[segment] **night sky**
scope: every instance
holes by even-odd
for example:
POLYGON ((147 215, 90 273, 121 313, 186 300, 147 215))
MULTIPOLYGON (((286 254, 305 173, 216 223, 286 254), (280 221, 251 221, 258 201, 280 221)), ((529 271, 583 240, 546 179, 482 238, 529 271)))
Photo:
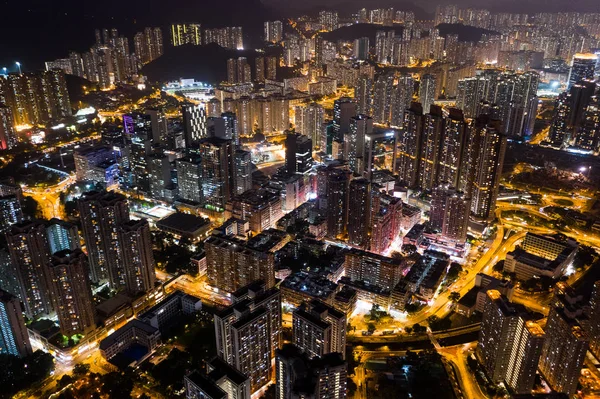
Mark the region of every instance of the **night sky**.
POLYGON ((398 9, 414 10, 419 18, 432 17, 435 6, 438 2, 471 6, 486 7, 493 11, 523 12, 576 10, 600 12, 600 0, 535 0, 531 1, 513 0, 444 0, 421 2, 382 0, 303 0, 298 2, 287 0, 261 0, 237 0, 226 1, 190 0, 103 0, 99 1, 79 0, 0 0, 3 19, 0 26, 0 66, 14 67, 14 61, 20 61, 26 70, 42 67, 43 61, 67 56, 69 50, 84 51, 92 45, 94 40, 94 28, 115 27, 128 37, 147 26, 165 26, 172 22, 200 22, 207 26, 222 26, 243 25, 247 34, 260 35, 263 20, 281 17, 286 13, 315 12, 319 9, 333 7, 344 10, 393 6, 398 9))

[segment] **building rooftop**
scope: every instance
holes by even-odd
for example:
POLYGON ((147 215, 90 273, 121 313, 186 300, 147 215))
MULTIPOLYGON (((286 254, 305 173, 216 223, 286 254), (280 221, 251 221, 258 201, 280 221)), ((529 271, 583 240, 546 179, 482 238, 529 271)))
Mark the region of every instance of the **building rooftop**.
POLYGON ((370 284, 365 281, 361 281, 357 280, 353 281, 347 277, 341 277, 340 283, 346 286, 349 286, 357 290, 360 290, 368 292, 379 295, 390 295, 392 291, 389 291, 377 285, 370 284))
POLYGON ((338 319, 345 318, 345 314, 330 306, 318 300, 312 300, 310 303, 311 310, 314 313, 322 314, 326 312, 333 317, 338 319))
POLYGON ((257 308, 253 310, 253 311, 245 313, 239 319, 235 321, 232 325, 233 328, 239 329, 243 327, 257 318, 262 316, 266 313, 266 309, 262 307, 257 308))
POLYGON ((172 229, 192 234, 211 225, 209 220, 195 215, 176 212, 158 221, 156 224, 158 228, 172 229))
POLYGON ((281 241, 289 240, 289 235, 285 232, 275 229, 268 229, 263 231, 259 234, 255 236, 248 240, 246 246, 252 249, 263 252, 270 251, 275 247, 279 246, 283 242, 281 241))
POLYGON ((208 363, 213 370, 209 372, 208 376, 215 381, 217 381, 224 377, 239 385, 247 381, 248 377, 232 366, 227 363, 221 359, 217 357, 210 361, 208 363))
POLYGON ((338 289, 338 284, 332 282, 324 277, 305 272, 301 272, 291 275, 282 282, 281 286, 292 290, 305 293, 310 296, 317 298, 327 298, 338 289))
POLYGON ((543 270, 552 270, 560 264, 553 261, 547 259, 527 252, 521 248, 518 248, 508 254, 512 256, 517 262, 523 263, 537 268, 543 270))
POLYGON ((113 297, 103 302, 96 306, 96 310, 103 316, 107 317, 113 314, 120 309, 130 304, 131 300, 130 298, 122 294, 118 294, 113 297))
POLYGON ((301 308, 294 310, 294 315, 295 317, 299 317, 306 320, 311 323, 324 330, 330 327, 330 324, 326 322, 319 317, 301 308))
POLYGON ((353 288, 346 286, 344 286, 335 296, 335 300, 341 302, 348 302, 350 301, 357 296, 357 292, 353 288))
POLYGON ((542 328, 536 322, 532 321, 527 321, 526 323, 526 327, 531 334, 532 335, 538 337, 542 337, 544 336, 544 332, 542 328))
POLYGON ((267 205, 274 201, 280 200, 280 193, 274 190, 270 189, 260 188, 262 189, 252 189, 245 192, 233 198, 232 201, 239 201, 257 208, 267 205))
POLYGON ((476 286, 472 288, 458 301, 459 306, 460 305, 468 308, 472 308, 476 304, 477 298, 478 295, 481 290, 481 287, 476 286))
POLYGON ((347 255, 351 255, 365 257, 378 260, 378 261, 396 265, 396 266, 400 266, 404 259, 399 259, 388 257, 378 254, 371 252, 360 250, 355 248, 351 248, 347 253, 347 255))
POLYGON ((132 328, 134 328, 142 331, 149 335, 157 333, 158 329, 152 326, 137 319, 133 319, 113 333, 101 341, 99 346, 100 350, 104 350, 109 347, 116 343, 124 332, 132 328))
POLYGON ((185 377, 192 382, 203 391, 212 399, 227 399, 228 394, 219 387, 216 384, 213 380, 204 375, 197 371, 195 371, 185 377))
POLYGON ((240 288, 231 294, 233 298, 239 300, 248 297, 252 293, 258 293, 265 290, 265 282, 261 280, 257 280, 245 286, 240 288))
POLYGON ((180 301, 184 298, 188 298, 193 301, 197 302, 201 301, 201 299, 185 293, 181 291, 175 291, 147 310, 142 313, 138 315, 138 319, 148 319, 153 318, 156 314, 160 313, 161 309, 169 303, 169 301, 176 300, 180 301))

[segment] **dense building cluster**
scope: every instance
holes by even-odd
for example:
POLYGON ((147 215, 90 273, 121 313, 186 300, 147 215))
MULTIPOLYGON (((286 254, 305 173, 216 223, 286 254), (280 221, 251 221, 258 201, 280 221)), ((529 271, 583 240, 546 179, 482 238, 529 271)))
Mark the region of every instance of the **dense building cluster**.
POLYGON ((243 34, 242 27, 234 27, 212 28, 202 30, 200 23, 187 23, 185 24, 173 24, 170 28, 171 44, 176 47, 183 45, 192 45, 197 46, 215 43, 224 48, 240 50, 244 48, 243 43, 243 34))
POLYGON ((119 34, 117 29, 104 29, 95 31, 95 42, 88 52, 83 53, 69 52, 69 58, 56 60, 46 63, 47 70, 60 69, 66 73, 81 77, 98 84, 101 89, 108 89, 119 83, 133 81, 138 74, 142 66, 162 56, 164 52, 164 46, 162 29, 158 27, 148 27, 134 35, 132 45, 129 38, 119 34))
MULTIPOLYGON (((435 334, 464 335, 480 332, 469 370, 490 387, 502 386, 512 396, 528 395, 535 389, 575 395, 588 352, 600 357, 600 282, 589 300, 562 280, 588 279, 578 256, 593 250, 577 243, 579 229, 551 235, 563 221, 549 222, 551 209, 540 208, 543 195, 516 195, 518 204, 498 203, 506 154, 512 144, 538 138, 536 144, 587 154, 600 152, 600 14, 508 14, 448 5, 437 7, 432 20, 418 20, 413 12, 386 8, 344 13, 326 9, 312 16, 264 22, 261 48, 236 54, 245 44, 241 25, 209 29, 199 23, 174 23, 169 26, 170 45, 183 52, 191 46, 218 45, 228 50, 222 66, 223 81, 211 86, 185 78, 159 87, 143 99, 124 99, 146 83, 139 70, 164 54, 162 28, 147 28, 133 36, 133 45, 115 29, 96 30, 96 42, 89 51, 46 63, 45 72, 7 73, 0 76, 0 144, 2 164, 59 152, 61 168, 45 168, 64 179, 55 186, 30 184, 9 178, 0 179, 0 232, 6 236, 6 249, 0 250, 0 352, 25 358, 36 348, 51 352, 66 369, 96 350, 115 367, 138 366, 163 346, 176 348, 170 329, 185 319, 185 335, 199 325, 203 301, 210 302, 209 326, 214 326, 216 357, 187 362, 180 392, 187 399, 251 399, 274 389, 277 399, 343 399, 352 395, 363 398, 374 379, 365 376, 364 365, 374 351, 359 349, 355 343, 395 342, 393 337, 372 336, 382 318, 391 326, 380 335, 427 333, 434 350, 459 360, 443 363, 460 380, 467 346, 444 353, 435 334), (20 150, 28 126, 50 128, 73 117, 75 104, 70 101, 66 75, 74 75, 94 83, 85 93, 120 105, 91 115, 89 140, 73 140, 64 154, 60 145, 20 150), (65 218, 45 220, 27 210, 24 196, 59 202, 43 209, 65 218), (335 40, 332 31, 361 24, 377 25, 372 36, 335 40), (453 312, 479 322, 456 329, 436 328, 453 312), (533 303, 522 293, 530 285, 554 287, 554 292, 533 303), (525 223, 505 228, 503 204, 525 223), (453 30, 460 23, 461 29, 482 28, 468 40, 453 30), (525 222, 517 212, 532 214, 548 223, 539 227, 532 216, 525 222), (72 155, 73 168, 64 165, 63 155, 72 155), (548 315, 544 323, 531 309, 548 315)), ((402 371, 376 381, 381 393, 392 380, 404 389, 420 368, 412 353, 407 353, 402 371)), ((455 393, 461 397, 464 385, 455 383, 455 393)))

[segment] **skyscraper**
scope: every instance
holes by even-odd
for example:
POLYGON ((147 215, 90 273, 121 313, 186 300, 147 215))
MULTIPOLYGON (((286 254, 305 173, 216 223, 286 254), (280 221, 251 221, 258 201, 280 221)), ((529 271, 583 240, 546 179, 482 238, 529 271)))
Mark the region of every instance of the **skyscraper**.
POLYGON ((255 60, 255 78, 257 82, 261 83, 265 82, 266 77, 265 64, 265 58, 263 57, 256 57, 255 60))
POLYGON ((347 154, 347 158, 350 169, 356 176, 362 176, 365 171, 365 142, 367 137, 373 134, 373 119, 365 115, 361 114, 351 118, 350 123, 349 132, 346 143, 348 151, 347 154))
MULTIPOLYGON (((0 85, 0 99, 5 99, 5 105, 12 109, 13 125, 27 125, 42 124, 71 116, 71 105, 65 79, 64 72, 60 70, 52 70, 37 73, 9 74, 3 85, 0 85)), ((8 123, 2 122, 0 129, 6 128, 8 133, 8 123)), ((2 111, 2 119, 7 118, 7 111, 2 111)))
POLYGON ((434 75, 426 74, 421 77, 419 88, 419 101, 423 107, 423 113, 426 114, 430 112, 430 106, 434 103, 435 99, 436 87, 436 80, 434 75))
POLYGON ((204 201, 201 178, 201 162, 199 157, 191 156, 176 160, 178 191, 178 197, 182 200, 196 204, 202 204, 204 201))
POLYGON ((404 115, 404 130, 400 132, 398 137, 395 158, 396 160, 395 171, 399 176, 399 180, 410 187, 416 186, 418 176, 419 154, 421 142, 421 132, 423 128, 423 109, 421 104, 417 103, 412 103, 409 109, 407 109, 404 115))
POLYGON ((598 101, 594 94, 596 87, 595 83, 588 81, 581 81, 572 85, 568 91, 558 96, 555 105, 555 109, 552 122, 549 133, 549 142, 555 147, 565 147, 577 142, 578 137, 587 133, 584 130, 588 114, 593 118, 593 108, 588 112, 588 107, 598 101))
POLYGON ((489 378, 496 382, 505 382, 511 391, 517 394, 529 394, 534 386, 536 375, 536 370, 544 342, 544 334, 541 328, 536 323, 526 320, 526 314, 521 310, 513 305, 496 290, 488 290, 486 294, 486 299, 478 345, 476 354, 489 378))
POLYGON ((175 24, 171 25, 171 42, 173 46, 179 46, 187 44, 197 46, 202 44, 201 29, 201 25, 198 23, 188 23, 184 24, 175 24))
POLYGON ((264 39, 266 42, 275 43, 282 41, 283 35, 283 25, 281 21, 277 20, 278 21, 266 21, 264 24, 264 39))
POLYGON ((138 294, 147 292, 153 289, 156 281, 155 272, 155 265, 152 247, 152 240, 149 225, 145 219, 133 220, 122 223, 119 227, 118 232, 119 245, 122 247, 121 254, 124 265, 125 281, 125 286, 128 293, 134 296, 138 294))
POLYGON ((33 318, 40 315, 48 315, 54 310, 49 290, 49 278, 47 268, 50 256, 44 223, 37 221, 29 221, 13 225, 7 233, 6 237, 11 260, 16 274, 20 297, 24 305, 24 311, 28 317, 33 318))
POLYGON ((160 131, 158 123, 152 123, 155 119, 151 113, 141 114, 142 113, 123 114, 123 121, 125 141, 129 152, 127 156, 128 163, 127 167, 123 170, 125 185, 142 193, 149 193, 150 189, 148 162, 148 157, 151 153, 152 145, 159 143, 160 131))
POLYGON ((403 204, 401 199, 396 197, 390 196, 383 193, 377 193, 372 200, 372 209, 371 236, 370 251, 379 254, 384 254, 390 246, 396 239, 400 233, 402 217, 402 212, 403 204))
POLYGON ((506 137, 501 133, 499 121, 490 120, 485 115, 477 119, 475 128, 476 130, 474 140, 479 142, 473 183, 472 202, 472 214, 478 218, 487 220, 494 217, 495 206, 498 194, 507 141, 506 137))
POLYGON ((171 164, 168 157, 162 154, 151 154, 148 158, 149 190, 151 197, 158 200, 163 200, 172 199, 169 191, 172 187, 171 182, 171 164))
POLYGON ((240 150, 236 150, 235 155, 235 195, 239 195, 244 193, 252 188, 252 168, 251 153, 248 151, 240 150))
POLYGON ((207 119, 206 110, 203 105, 183 105, 182 110, 186 148, 194 148, 201 139, 208 137, 207 128, 207 119))
POLYGON ((461 162, 466 162, 466 138, 469 137, 467 129, 471 129, 464 119, 463 112, 455 108, 449 108, 449 114, 444 119, 444 123, 441 147, 439 155, 439 164, 437 173, 436 184, 446 182, 454 187, 458 187, 459 181, 461 162))
POLYGON ((233 142, 237 149, 240 144, 240 140, 238 127, 237 116, 234 112, 227 111, 220 114, 221 119, 223 119, 225 132, 223 138, 234 141, 233 142))
POLYGON ((295 109, 295 131, 310 138, 312 141, 313 146, 319 146, 320 138, 323 128, 325 111, 322 106, 316 103, 312 103, 306 106, 297 106, 295 109))
POLYGON ((538 101, 537 96, 537 89, 540 76, 534 72, 519 73, 507 72, 501 72, 497 70, 487 70, 474 77, 459 80, 457 92, 457 107, 462 110, 466 118, 475 118, 482 113, 482 100, 493 106, 495 113, 492 117, 501 120, 505 134, 513 136, 530 136, 533 132, 533 126, 537 112, 538 101))
POLYGON ((59 219, 50 219, 46 228, 46 232, 50 249, 50 253, 53 254, 65 250, 69 250, 74 251, 80 247, 80 238, 77 226, 59 219))
POLYGON ((598 59, 598 55, 591 53, 578 53, 573 56, 568 82, 568 88, 570 88, 574 85, 581 82, 583 80, 594 80, 594 77, 596 66, 598 59))
POLYGON ((328 11, 324 10, 319 12, 319 21, 322 30, 327 31, 332 31, 338 28, 338 13, 335 11, 328 11))
POLYGON ((309 137, 295 133, 288 133, 286 136, 285 146, 286 150, 286 169, 288 174, 301 173, 306 173, 313 167, 312 148, 313 144, 311 139, 309 137))
MULTIPOLYGON (((252 241, 244 242, 231 237, 212 235, 205 242, 208 284, 220 290, 231 293, 255 281, 260 280, 264 281, 266 289, 275 286, 274 266, 275 262, 274 253, 267 247, 255 247, 252 241)), ((259 235, 254 238, 258 244, 265 235, 259 235)))
MULTIPOLYGON (((12 110, 7 106, 0 102, 0 150, 5 150, 10 149, 17 145, 17 139, 13 124, 14 120, 12 110)), ((2 97, 0 93, 0 98, 2 97)))
POLYGON ((370 47, 369 38, 367 37, 362 37, 354 40, 354 57, 358 60, 367 60, 369 57, 369 53, 370 47))
POLYGON ((372 115, 373 85, 373 80, 368 76, 364 75, 359 77, 357 83, 355 87, 355 93, 354 98, 357 105, 357 111, 359 114, 372 115))
POLYGON ((441 231, 444 223, 444 218, 446 214, 446 205, 448 196, 452 195, 456 191, 448 185, 442 185, 435 187, 432 191, 430 207, 430 213, 429 222, 432 229, 436 231, 441 231))
POLYGON ((0 289, 0 353, 23 357, 32 353, 32 348, 30 342, 28 333, 23 316, 23 310, 19 299, 6 291, 0 289))
POLYGON ((281 301, 280 292, 276 289, 263 290, 265 289, 257 282, 241 288, 238 292, 233 294, 234 304, 228 308, 216 314, 214 318, 218 356, 232 366, 249 377, 252 394, 256 392, 268 383, 272 377, 271 363, 275 356, 275 351, 280 347, 281 301))
POLYGON ((265 57, 265 73, 266 79, 272 80, 276 80, 276 73, 278 62, 278 61, 277 57, 271 56, 269 57, 265 57))
POLYGON ((111 288, 118 290, 126 287, 126 277, 121 249, 118 238, 118 231, 121 224, 129 220, 129 207, 125 196, 112 192, 91 191, 83 194, 78 201, 78 205, 84 238, 89 256, 90 272, 91 281, 95 283, 108 281, 111 288))
POLYGON ((586 332, 588 335, 590 342, 590 350, 594 356, 600 356, 600 285, 600 281, 595 281, 594 288, 590 299, 589 308, 589 322, 586 327, 586 332))
POLYGON ((334 131, 336 138, 341 139, 348 133, 350 124, 350 119, 356 115, 357 115, 357 105, 351 98, 347 97, 343 97, 334 101, 333 121, 334 131))
POLYGON ((393 94, 393 88, 394 78, 393 74, 386 74, 378 77, 375 83, 373 91, 372 116, 375 123, 386 124, 390 122, 391 118, 391 114, 393 94))
POLYGON ((454 188, 445 184, 434 188, 432 194, 430 216, 430 221, 431 227, 441 233, 442 237, 451 241, 463 244, 466 242, 471 200, 461 192, 456 191, 454 188))
POLYGON ((411 104, 414 92, 414 81, 411 75, 406 74, 399 77, 397 85, 393 88, 391 112, 390 122, 392 126, 402 127, 404 120, 404 114, 411 104))
POLYGON ((327 235, 333 238, 336 238, 345 234, 348 220, 348 204, 349 184, 351 172, 340 169, 329 169, 327 175, 326 197, 327 211, 326 215, 327 219, 327 235))
POLYGON ((444 120, 441 107, 434 105, 430 105, 430 113, 426 114, 423 119, 423 130, 422 130, 418 164, 418 178, 417 182, 418 186, 426 190, 430 190, 435 186, 437 179, 437 174, 439 166, 439 162, 443 132, 444 120))
POLYGON ((207 138, 200 141, 199 145, 199 149, 201 172, 200 178, 203 191, 204 203, 206 207, 217 211, 221 211, 225 209, 226 203, 230 201, 235 189, 235 146, 231 140, 227 140, 216 138, 207 138))
POLYGON ((51 283, 50 290, 58 318, 60 328, 63 335, 70 337, 76 334, 85 334, 95 328, 94 315, 95 311, 91 288, 89 281, 89 275, 86 255, 79 249, 74 251, 66 250, 54 254, 48 266, 49 278, 51 283))
POLYGON ((590 102, 585 111, 584 120, 582 124, 583 125, 576 137, 575 144, 581 150, 597 152, 600 148, 600 103, 596 97, 590 102))
POLYGON ((0 197, 0 232, 3 232, 9 229, 13 224, 20 223, 23 219, 23 214, 20 201, 18 196, 14 195, 4 195, 0 197))
POLYGON ((339 353, 330 353, 321 357, 310 359, 308 355, 295 345, 287 344, 277 351, 275 368, 276 372, 276 399, 292 399, 297 397, 320 399, 346 399, 347 364, 339 353))
POLYGON ((539 365, 539 370, 554 391, 566 394, 570 397, 576 393, 581 371, 589 345, 589 338, 577 320, 582 314, 581 304, 566 297, 563 293, 557 292, 552 309, 549 314, 545 329, 546 339, 542 349, 539 365))
POLYGON ((365 249, 369 246, 369 241, 371 222, 371 203, 372 195, 370 182, 366 179, 355 179, 351 181, 349 186, 348 221, 348 243, 358 248, 365 249))
POLYGON ((345 357, 346 335, 346 324, 347 322, 345 314, 317 300, 314 300, 308 303, 305 303, 293 312, 293 343, 312 358, 318 356, 320 357, 329 353, 340 353, 343 359, 345 357))

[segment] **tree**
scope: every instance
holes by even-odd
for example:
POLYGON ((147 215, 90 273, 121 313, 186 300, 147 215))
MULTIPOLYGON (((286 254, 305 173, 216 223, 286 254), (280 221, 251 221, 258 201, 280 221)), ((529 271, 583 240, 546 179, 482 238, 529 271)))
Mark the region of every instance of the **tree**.
POLYGON ((75 365, 73 369, 73 374, 77 376, 79 376, 87 374, 90 370, 90 365, 88 364, 83 363, 79 363, 75 365))
POLYGON ((379 308, 380 310, 380 306, 376 304, 373 304, 371 309, 369 313, 371 320, 375 320, 377 322, 379 321, 381 316, 380 313, 379 308))
POLYGON ((449 329, 451 327, 451 323, 450 319, 446 318, 441 319, 435 315, 431 315, 427 320, 429 325, 432 331, 436 331, 449 329))
POLYGON ((452 302, 457 303, 460 299, 461 297, 459 292, 454 291, 449 294, 449 298, 452 302))
POLYGON ((418 323, 417 323, 413 325, 412 330, 417 334, 421 334, 425 332, 426 332, 426 327, 422 326, 418 323))
POLYGON ((504 260, 500 260, 493 266, 492 270, 499 273, 502 273, 504 268, 504 260))
POLYGON ((451 280, 455 280, 463 270, 460 264, 453 262, 450 267, 447 274, 447 279, 451 280))
POLYGON ((355 392, 356 392, 358 387, 357 386, 351 378, 348 378, 347 381, 347 390, 349 394, 349 396, 353 396, 355 392))
POLYGON ((73 377, 68 374, 64 374, 59 380, 58 379, 57 386, 61 389, 65 387, 73 382, 73 377))
POLYGON ((0 391, 0 398, 10 398, 19 391, 30 387, 46 378, 54 368, 54 359, 51 355, 41 351, 37 351, 32 354, 24 358, 22 358, 4 353, 0 355, 0 368, 3 372, 0 375, 0 386, 3 388, 0 391))
POLYGON ((405 331, 407 334, 411 334, 413 330, 412 329, 411 327, 405 327, 405 331))
POLYGON ((372 334, 376 331, 376 327, 375 324, 371 323, 370 322, 367 326, 367 331, 371 334, 372 334))
POLYGON ((22 210, 23 214, 30 217, 31 218, 38 218, 41 214, 41 209, 38 202, 33 198, 31 197, 24 197, 22 203, 22 210))
POLYGON ((417 248, 416 246, 411 244, 407 244, 402 246, 402 251, 406 254, 410 256, 417 252, 417 248))
POLYGON ((127 378, 124 374, 117 372, 110 372, 112 373, 105 374, 102 378, 102 392, 108 395, 110 399, 122 399, 131 397, 131 392, 133 389, 133 382, 131 378, 127 378))

